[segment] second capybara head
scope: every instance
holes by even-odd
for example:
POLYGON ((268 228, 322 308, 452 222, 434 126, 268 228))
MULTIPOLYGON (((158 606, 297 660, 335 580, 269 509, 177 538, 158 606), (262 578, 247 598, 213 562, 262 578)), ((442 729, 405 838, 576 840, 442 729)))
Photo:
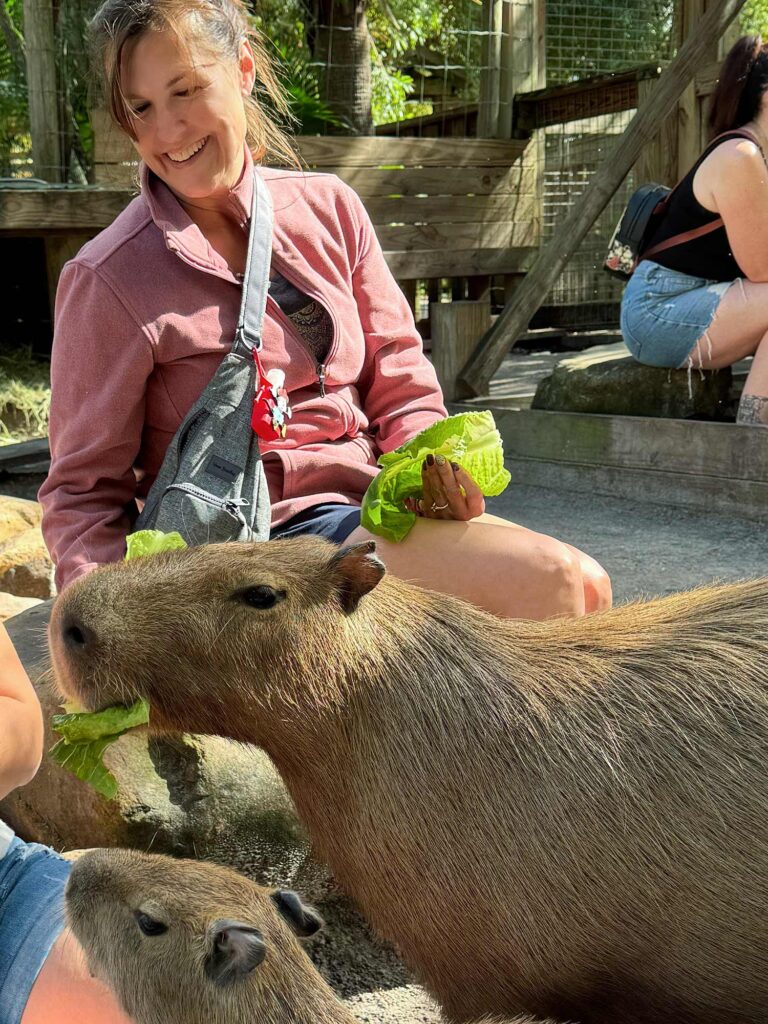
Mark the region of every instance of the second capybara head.
POLYGON ((313 935, 322 925, 321 917, 292 891, 264 889, 238 873, 212 864, 139 853, 130 849, 90 850, 75 862, 66 890, 67 921, 85 951, 91 971, 107 983, 136 1024, 251 1024, 256 1020, 269 1024, 345 1024, 353 1021, 314 968, 294 936, 313 935))

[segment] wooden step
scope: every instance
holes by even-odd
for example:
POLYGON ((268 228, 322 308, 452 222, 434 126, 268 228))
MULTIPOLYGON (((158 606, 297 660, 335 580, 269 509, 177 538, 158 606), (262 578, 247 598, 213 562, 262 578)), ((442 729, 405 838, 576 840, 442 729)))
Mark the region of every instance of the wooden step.
MULTIPOLYGON (((567 491, 607 494, 623 498, 708 511, 768 523, 768 432, 767 428, 701 421, 572 413, 491 407, 501 434, 513 482, 558 488, 567 491)), ((455 404, 451 411, 466 411, 472 406, 455 404)))

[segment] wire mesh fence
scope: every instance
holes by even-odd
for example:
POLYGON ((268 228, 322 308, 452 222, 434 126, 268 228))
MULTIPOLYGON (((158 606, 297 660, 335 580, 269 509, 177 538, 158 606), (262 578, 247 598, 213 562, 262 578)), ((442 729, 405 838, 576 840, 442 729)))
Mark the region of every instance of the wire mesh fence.
MULTIPOLYGON (((556 85, 632 68, 649 62, 669 60, 673 55, 674 0, 560 0, 546 4, 547 86, 556 85)), ((543 241, 555 237, 567 215, 579 201, 595 172, 603 165, 636 111, 629 109, 622 112, 586 118, 545 129, 545 160, 542 229, 543 241)), ((589 307, 573 311, 573 321, 601 323, 615 319, 615 307, 622 293, 622 284, 601 270, 612 232, 635 185, 631 172, 582 242, 546 300, 549 306, 589 307)))

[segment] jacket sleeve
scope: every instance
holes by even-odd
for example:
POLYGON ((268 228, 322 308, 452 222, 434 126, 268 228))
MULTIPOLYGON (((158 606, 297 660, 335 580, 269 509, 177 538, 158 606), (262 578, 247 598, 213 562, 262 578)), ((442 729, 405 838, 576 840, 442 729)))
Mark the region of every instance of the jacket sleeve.
POLYGON ((103 563, 119 561, 124 555, 129 523, 126 507, 137 491, 133 468, 140 446, 144 419, 146 382, 153 369, 152 344, 146 328, 139 324, 124 301, 96 270, 73 260, 63 268, 57 291, 51 373, 52 394, 49 433, 52 466, 38 496, 43 508, 42 532, 56 568, 56 581, 59 591, 75 579, 103 563))
POLYGON ((368 214, 356 193, 345 185, 344 194, 356 236, 351 240, 352 284, 366 343, 365 360, 359 383, 362 401, 378 446, 382 452, 392 451, 426 428, 447 415, 441 392, 434 369, 424 354, 422 340, 416 329, 412 310, 388 267, 368 214))

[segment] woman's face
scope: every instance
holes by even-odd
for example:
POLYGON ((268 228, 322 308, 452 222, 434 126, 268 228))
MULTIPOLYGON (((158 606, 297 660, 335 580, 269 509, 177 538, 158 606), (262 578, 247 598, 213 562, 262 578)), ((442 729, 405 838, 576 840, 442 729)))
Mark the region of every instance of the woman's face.
POLYGON ((133 114, 131 123, 135 136, 134 144, 141 158, 180 199, 201 205, 216 205, 238 181, 243 169, 246 128, 244 97, 251 92, 254 82, 253 56, 247 41, 241 44, 239 60, 231 63, 221 61, 193 41, 181 44, 173 31, 149 31, 140 36, 124 53, 121 78, 122 91, 133 114))

